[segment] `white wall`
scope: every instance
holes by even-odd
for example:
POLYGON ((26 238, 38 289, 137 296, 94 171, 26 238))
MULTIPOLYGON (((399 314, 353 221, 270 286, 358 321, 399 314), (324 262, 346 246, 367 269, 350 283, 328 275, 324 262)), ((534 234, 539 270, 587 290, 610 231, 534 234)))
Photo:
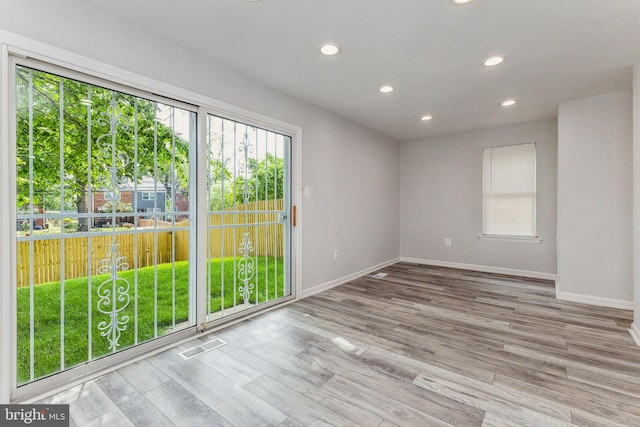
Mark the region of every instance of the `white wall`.
POLYGON ((299 223, 303 231, 303 289, 308 290, 396 258, 399 252, 397 192, 398 184, 398 146, 397 142, 324 110, 300 101, 247 78, 213 61, 192 53, 176 45, 140 31, 130 25, 102 13, 80 1, 66 0, 48 1, 26 0, 16 1, 0 0, 0 29, 18 34, 158 80, 220 100, 255 112, 300 126, 303 130, 302 153, 302 184, 312 187, 311 197, 303 199, 302 216, 299 223), (339 257, 334 260, 334 249, 339 249, 339 257))
POLYGON ((634 309, 634 323, 631 328, 632 334, 638 345, 640 345, 640 59, 634 67, 633 72, 633 266, 633 287, 634 309))
POLYGON ((633 294, 632 289, 632 195, 632 91, 624 91, 563 102, 559 105, 558 128, 558 271, 557 293, 559 297, 579 301, 632 309, 633 294))
POLYGON ((556 166, 557 132, 555 119, 526 124, 443 136, 420 141, 402 143, 400 150, 400 225, 401 257, 433 261, 445 265, 451 263, 494 268, 500 270, 515 270, 520 273, 552 278, 556 271, 556 166), (537 230, 543 241, 539 243, 481 240, 476 237, 482 232, 482 149, 488 147, 521 144, 531 142, 537 142, 537 230), (445 247, 445 238, 452 239, 452 246, 445 247))

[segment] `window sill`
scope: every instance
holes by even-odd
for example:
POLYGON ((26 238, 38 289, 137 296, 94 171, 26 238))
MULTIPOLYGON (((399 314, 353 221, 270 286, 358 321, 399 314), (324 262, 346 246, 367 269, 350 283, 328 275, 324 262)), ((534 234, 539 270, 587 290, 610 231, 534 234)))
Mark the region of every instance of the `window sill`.
POLYGON ((490 240, 507 241, 523 243, 539 243, 543 241, 542 237, 536 236, 526 236, 504 235, 480 234, 476 237, 481 240, 490 240))

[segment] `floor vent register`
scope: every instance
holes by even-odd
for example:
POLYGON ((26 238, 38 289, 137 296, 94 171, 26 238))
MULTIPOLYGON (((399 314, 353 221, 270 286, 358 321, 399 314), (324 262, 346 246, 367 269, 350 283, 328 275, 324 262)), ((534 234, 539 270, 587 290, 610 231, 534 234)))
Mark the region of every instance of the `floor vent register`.
POLYGON ((219 348, 227 344, 226 342, 218 338, 216 338, 203 344, 184 351, 178 354, 182 359, 187 360, 205 353, 212 350, 219 348))

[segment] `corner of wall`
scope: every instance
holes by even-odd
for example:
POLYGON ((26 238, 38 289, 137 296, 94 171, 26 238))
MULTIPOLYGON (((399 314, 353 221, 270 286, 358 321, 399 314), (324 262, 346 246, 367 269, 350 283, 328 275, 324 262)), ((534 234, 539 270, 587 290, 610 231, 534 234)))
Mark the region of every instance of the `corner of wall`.
POLYGON ((631 254, 634 241, 628 230, 634 222, 633 216, 631 183, 633 179, 633 168, 631 160, 632 126, 631 91, 625 90, 565 101, 559 106, 557 210, 558 248, 558 276, 563 285, 557 287, 559 299, 625 309, 633 309, 633 288, 634 264, 631 254), (606 176, 593 174, 594 168, 616 171, 606 176), (597 223, 606 223, 608 227, 592 227, 597 223), (588 120, 598 116, 601 120, 588 120), (607 281, 607 287, 602 286, 603 281, 607 281))
POLYGON ((628 301, 609 298, 598 297, 589 295, 579 294, 561 291, 556 287, 556 299, 566 301, 580 303, 603 307, 626 310, 633 310, 633 301, 628 301))
POLYGON ((423 259, 408 257, 400 257, 400 262, 406 262, 425 265, 474 271, 480 272, 500 274, 530 278, 555 281, 556 279, 556 274, 532 271, 499 267, 453 262, 423 259))
POLYGON ((633 280, 634 316, 634 323, 632 326, 631 333, 638 345, 640 345, 640 267, 640 247, 640 58, 633 68, 633 135, 633 243, 633 263, 634 267, 633 280))
POLYGON ((301 298, 306 298, 316 294, 330 289, 346 283, 388 266, 396 263, 400 261, 398 257, 379 264, 334 280, 311 287, 302 291, 301 298))
POLYGON ((632 337, 638 346, 640 346, 640 326, 635 321, 631 326, 629 330, 630 333, 632 337))

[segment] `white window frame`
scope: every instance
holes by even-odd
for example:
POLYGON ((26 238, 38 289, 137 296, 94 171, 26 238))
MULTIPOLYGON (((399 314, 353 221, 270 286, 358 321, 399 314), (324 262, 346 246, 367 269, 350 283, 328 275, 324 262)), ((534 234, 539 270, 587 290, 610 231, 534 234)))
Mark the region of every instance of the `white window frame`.
MULTIPOLYGON (((194 155, 199 162, 206 161, 206 134, 202 124, 207 112, 283 134, 292 138, 292 159, 291 182, 292 188, 301 188, 302 127, 217 100, 208 96, 125 70, 121 68, 15 34, 0 30, 0 197, 6 202, 0 204, 0 240, 6 243, 0 246, 0 276, 10 278, 0 284, 0 322, 11 327, 0 328, 0 394, 0 404, 26 402, 41 398, 58 390, 79 384, 153 353, 169 348, 178 342, 192 339, 194 335, 204 331, 205 325, 199 324, 202 330, 187 330, 163 337, 122 352, 58 374, 53 377, 22 386, 18 389, 16 385, 16 313, 12 303, 15 299, 16 268, 15 195, 15 168, 12 132, 15 128, 15 117, 12 117, 11 58, 29 58, 113 83, 117 89, 122 86, 128 87, 126 92, 133 94, 138 90, 148 98, 151 93, 193 106, 198 106, 199 138, 197 151, 194 155)), ((291 267, 292 299, 302 298, 302 230, 299 224, 291 230, 291 267)), ((298 218, 302 218, 303 208, 299 192, 293 190, 291 204, 296 206, 298 218)), ((196 312, 198 319, 205 317, 204 298, 199 298, 196 312)), ((200 199, 206 195, 206 185, 196 185, 194 190, 200 199)), ((199 239, 196 250, 206 254, 206 239, 199 239)), ((206 272, 199 268, 197 280, 202 280, 206 272)), ((198 221, 207 221, 203 215, 197 215, 198 221)))
POLYGON ((156 193, 154 192, 143 191, 142 193, 141 191, 142 196, 142 200, 147 201, 155 201, 156 199, 156 193))
MULTIPOLYGON (((482 172, 483 176, 482 183, 482 233, 478 235, 478 238, 484 240, 500 240, 538 243, 543 241, 537 233, 537 175, 536 171, 537 165, 537 147, 535 142, 505 146, 489 147, 483 148, 482 155, 482 172), (492 230, 488 230, 488 223, 492 220, 491 216, 492 214, 488 200, 496 194, 491 191, 492 180, 495 166, 492 161, 493 153, 500 152, 504 152, 508 150, 519 152, 518 154, 525 156, 529 153, 533 148, 533 159, 527 159, 533 163, 526 166, 531 170, 532 175, 527 173, 524 166, 518 177, 522 183, 522 187, 529 187, 528 193, 530 197, 532 191, 533 194, 533 202, 529 216, 532 223, 528 225, 533 233, 509 233, 491 232, 492 230)), ((521 199, 527 197, 523 190, 520 194, 521 199)))

